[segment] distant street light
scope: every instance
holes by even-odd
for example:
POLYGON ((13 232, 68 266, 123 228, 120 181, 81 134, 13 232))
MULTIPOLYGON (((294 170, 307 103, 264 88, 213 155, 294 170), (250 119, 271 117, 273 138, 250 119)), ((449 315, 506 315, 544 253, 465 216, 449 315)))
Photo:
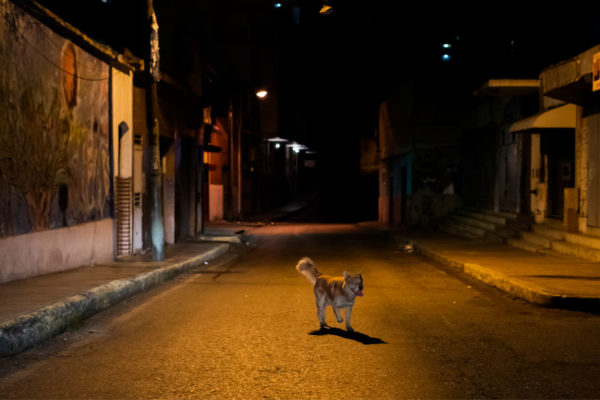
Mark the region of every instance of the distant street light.
POLYGON ((267 96, 268 92, 266 90, 262 89, 256 92, 256 96, 261 99, 265 98, 267 96))
POLYGON ((309 149, 306 145, 300 144, 296 142, 292 142, 294 143, 288 144, 285 146, 288 147, 292 149, 295 153, 300 153, 300 151, 307 150, 309 149))
POLYGON ((322 15, 328 15, 332 13, 333 12, 333 8, 329 5, 326 2, 321 8, 319 12, 322 15))

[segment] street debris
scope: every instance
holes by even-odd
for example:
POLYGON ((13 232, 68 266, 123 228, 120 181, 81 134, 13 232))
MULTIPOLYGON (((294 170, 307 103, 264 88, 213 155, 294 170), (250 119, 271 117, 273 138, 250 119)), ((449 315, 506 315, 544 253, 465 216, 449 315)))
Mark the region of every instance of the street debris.
POLYGON ((414 242, 410 241, 403 245, 403 247, 402 250, 407 253, 412 253, 414 250, 414 242))

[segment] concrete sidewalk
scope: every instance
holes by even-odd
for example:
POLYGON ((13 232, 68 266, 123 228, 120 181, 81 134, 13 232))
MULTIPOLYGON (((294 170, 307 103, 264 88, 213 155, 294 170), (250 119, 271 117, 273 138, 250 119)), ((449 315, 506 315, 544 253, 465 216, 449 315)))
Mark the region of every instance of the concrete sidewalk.
POLYGON ((310 199, 295 201, 280 208, 251 216, 247 221, 206 223, 205 234, 183 242, 165 246, 165 261, 153 262, 151 253, 128 256, 107 264, 87 266, 56 273, 0 284, 0 357, 18 353, 63 332, 70 326, 138 293, 156 286, 192 268, 203 267, 206 262, 227 252, 234 246, 245 246, 251 242, 250 230, 283 219, 309 205, 310 199))
POLYGON ((600 312, 600 263, 585 260, 555 252, 547 254, 534 253, 504 244, 492 244, 477 240, 463 238, 437 231, 430 232, 397 232, 395 235, 400 245, 411 241, 415 252, 437 262, 453 268, 463 273, 504 291, 514 296, 542 306, 582 310, 596 312, 600 312))
POLYGON ((236 224, 221 224, 214 227, 210 226, 206 228, 204 236, 165 247, 165 261, 152 261, 151 253, 129 256, 108 264, 89 266, 0 284, 0 357, 18 353, 64 331, 71 325, 138 293, 156 286, 192 268, 203 267, 210 260, 224 254, 236 245, 245 246, 249 238, 243 226, 236 224))

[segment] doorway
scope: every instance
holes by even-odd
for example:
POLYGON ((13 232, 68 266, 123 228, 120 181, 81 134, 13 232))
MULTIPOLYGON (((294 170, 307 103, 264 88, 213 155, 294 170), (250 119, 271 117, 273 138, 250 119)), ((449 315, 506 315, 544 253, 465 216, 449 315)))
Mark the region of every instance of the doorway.
POLYGON ((547 213, 550 218, 562 219, 564 212, 564 189, 574 187, 575 176, 574 172, 575 150, 575 134, 573 129, 561 129, 548 132, 544 132, 541 136, 541 153, 547 156, 548 160, 547 170, 548 194, 547 200, 548 204, 547 213))
POLYGON ((401 169, 401 221, 400 221, 403 226, 408 226, 408 185, 407 178, 408 180, 407 170, 407 166, 402 166, 401 169))

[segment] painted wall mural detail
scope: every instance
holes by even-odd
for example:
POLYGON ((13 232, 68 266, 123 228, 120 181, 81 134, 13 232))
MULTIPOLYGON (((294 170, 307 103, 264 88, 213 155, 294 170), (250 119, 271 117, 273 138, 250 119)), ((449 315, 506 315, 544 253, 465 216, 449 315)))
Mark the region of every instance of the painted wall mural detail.
POLYGON ((108 97, 109 67, 49 29, 5 0, 0 0, 0 131, 0 237, 78 224, 108 217, 110 212, 110 194, 108 97))

